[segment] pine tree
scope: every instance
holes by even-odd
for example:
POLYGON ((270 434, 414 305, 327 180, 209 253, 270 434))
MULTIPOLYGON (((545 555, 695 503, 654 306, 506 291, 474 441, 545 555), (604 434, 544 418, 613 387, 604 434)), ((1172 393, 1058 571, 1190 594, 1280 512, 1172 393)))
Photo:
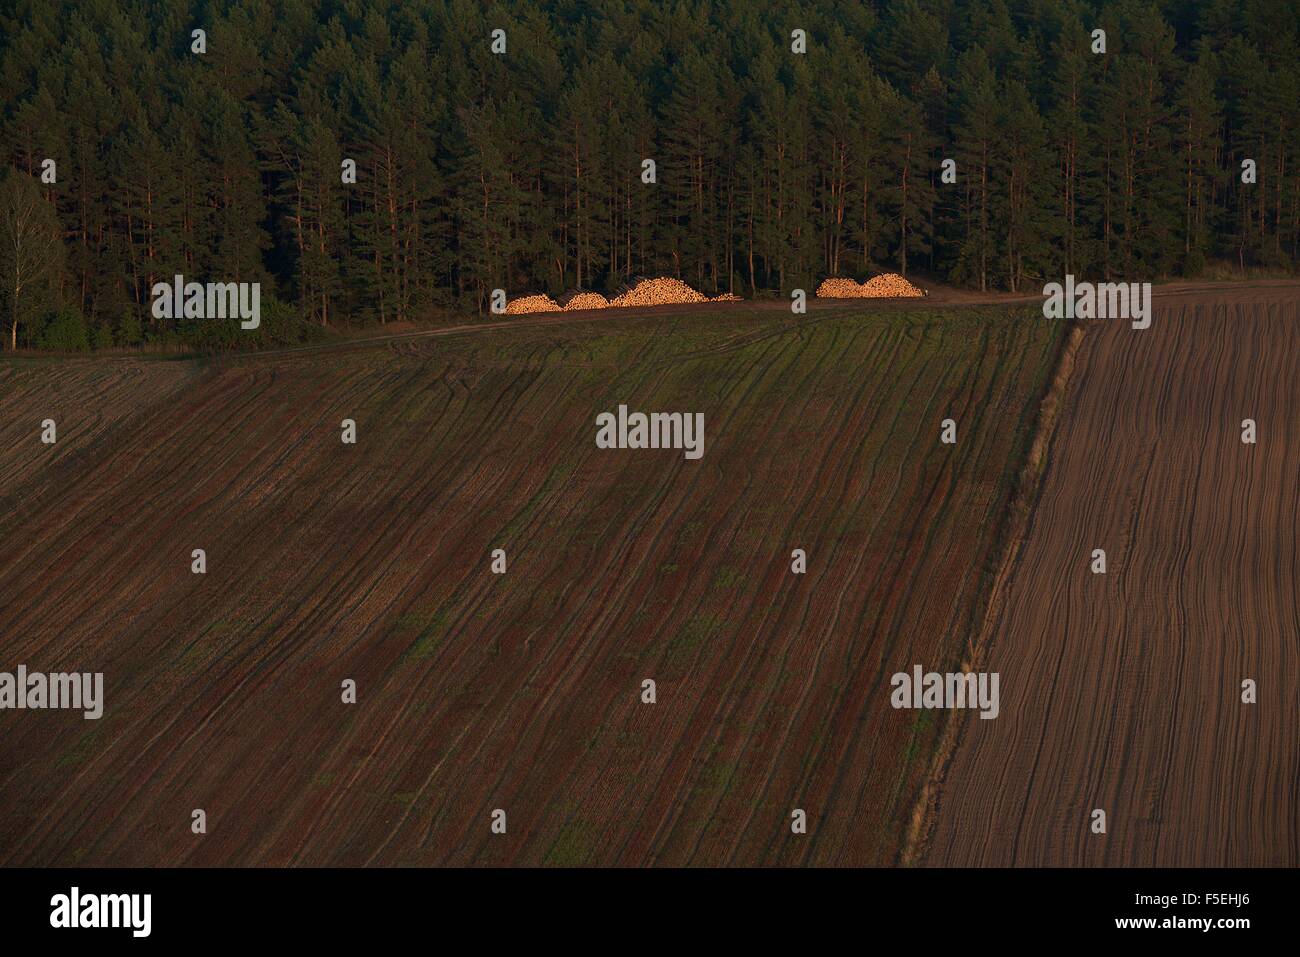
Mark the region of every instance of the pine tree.
POLYGON ((1178 144, 1184 172, 1183 273, 1194 276, 1203 269, 1210 247, 1210 230, 1219 159, 1222 153, 1221 129, 1222 115, 1214 90, 1215 67, 1213 54, 1203 48, 1200 58, 1187 69, 1180 98, 1179 137, 1178 144))
POLYGON ((1047 148, 1047 136, 1039 113, 1023 83, 1013 80, 1005 83, 1000 97, 1002 106, 999 124, 1003 132, 1001 156, 995 167, 996 189, 1001 198, 997 219, 998 234, 1003 237, 1002 248, 1007 288, 1013 292, 1021 292, 1029 278, 1041 279, 1048 267, 1051 229, 1049 225, 1052 157, 1047 148))
POLYGON ((926 131, 921 107, 909 98, 893 93, 887 106, 885 135, 889 151, 888 157, 889 177, 885 200, 890 221, 891 233, 900 273, 907 276, 910 256, 914 259, 931 251, 932 225, 928 216, 935 198, 934 188, 930 178, 933 147, 931 135, 926 131))
POLYGON ((1004 141, 996 81, 983 49, 977 45, 964 53, 958 65, 959 115, 955 148, 964 208, 964 235, 955 272, 956 277, 973 280, 982 291, 987 289, 992 258, 995 253, 992 200, 993 166, 1004 141))

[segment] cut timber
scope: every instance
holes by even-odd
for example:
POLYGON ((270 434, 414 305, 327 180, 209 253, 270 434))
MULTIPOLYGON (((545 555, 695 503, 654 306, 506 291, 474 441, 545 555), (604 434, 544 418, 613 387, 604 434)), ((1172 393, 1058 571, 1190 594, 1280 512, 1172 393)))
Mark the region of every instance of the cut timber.
POLYGON ((512 300, 507 305, 506 314, 519 314, 560 311, 561 307, 547 295, 543 294, 525 296, 512 300))
POLYGON ((873 298, 924 297, 925 292, 900 275, 892 273, 885 273, 872 278, 865 283, 858 283, 850 278, 834 277, 828 278, 821 283, 816 291, 817 298, 873 298))
POLYGON ((667 277, 641 280, 611 300, 599 293, 590 291, 573 293, 562 307, 545 294, 529 295, 509 302, 505 313, 512 314, 599 309, 614 307, 641 307, 676 304, 727 301, 740 301, 740 297, 729 293, 710 298, 678 279, 667 277))
POLYGON ((565 304, 563 308, 567 311, 598 309, 608 308, 610 304, 606 297, 597 292, 577 292, 565 304))
POLYGON ((631 289, 612 300, 611 305, 618 307, 641 306, 651 306, 669 304, 706 302, 707 298, 684 282, 674 278, 664 277, 660 278, 641 280, 631 289))

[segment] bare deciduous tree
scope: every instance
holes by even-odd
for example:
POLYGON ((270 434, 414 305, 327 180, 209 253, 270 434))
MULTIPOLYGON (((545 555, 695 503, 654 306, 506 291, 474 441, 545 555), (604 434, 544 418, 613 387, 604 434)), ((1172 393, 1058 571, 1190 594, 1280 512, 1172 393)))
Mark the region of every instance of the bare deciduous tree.
POLYGON ((11 332, 10 349, 16 351, 19 322, 33 293, 48 286, 56 275, 63 252, 54 209, 43 197, 35 179, 10 168, 0 179, 0 274, 3 278, 3 294, 8 306, 11 332))

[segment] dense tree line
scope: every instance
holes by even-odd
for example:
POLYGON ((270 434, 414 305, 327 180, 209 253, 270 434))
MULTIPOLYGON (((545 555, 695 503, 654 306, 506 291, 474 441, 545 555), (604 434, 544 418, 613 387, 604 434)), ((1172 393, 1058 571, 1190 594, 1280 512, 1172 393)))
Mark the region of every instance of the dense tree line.
POLYGON ((1024 289, 1064 273, 1136 279, 1200 272, 1210 260, 1292 269, 1300 243, 1300 47, 1295 0, 1115 0, 891 0, 875 3, 806 2, 775 6, 739 0, 484 3, 479 0, 199 0, 16 0, 0 11, 0 138, 7 166, 0 187, 0 267, 13 280, 17 229, 30 237, 27 286, 0 283, 10 341, 33 344, 72 328, 79 342, 126 342, 177 332, 150 312, 152 283, 172 278, 262 282, 283 330, 410 319, 440 307, 484 310, 490 291, 614 290, 637 275, 674 274, 706 291, 758 295, 890 267, 984 288, 1024 289), (356 161, 356 184, 342 182, 343 160, 356 161), (206 53, 193 53, 193 29, 205 30, 206 53), (1106 53, 1093 53, 1093 30, 1106 31, 1106 53), (1256 182, 1241 182, 1245 159, 1255 160, 1256 182), (793 30, 806 31, 806 53, 794 53, 793 30), (41 181, 45 159, 56 160, 54 183, 41 181), (956 183, 943 181, 943 160, 955 160, 956 183), (505 53, 492 52, 495 29, 504 30, 505 53))

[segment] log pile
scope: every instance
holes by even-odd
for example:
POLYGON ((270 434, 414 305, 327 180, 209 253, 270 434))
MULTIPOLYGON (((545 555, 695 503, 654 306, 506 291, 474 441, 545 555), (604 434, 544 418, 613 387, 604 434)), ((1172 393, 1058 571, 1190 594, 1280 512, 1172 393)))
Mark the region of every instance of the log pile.
POLYGON ((818 287, 815 293, 816 298, 854 298, 859 296, 862 286, 853 279, 836 277, 831 277, 823 281, 818 287))
POLYGON ((925 295, 924 291, 919 288, 900 275, 893 273, 886 273, 873 277, 863 284, 863 294, 868 297, 920 297, 925 295))
POLYGON ((727 292, 710 298, 697 291, 683 281, 668 277, 641 280, 611 300, 597 292, 581 291, 573 293, 562 306, 545 294, 530 295, 511 300, 507 303, 506 314, 515 314, 631 307, 642 307, 672 304, 740 301, 741 297, 727 292))
POLYGON ((560 311, 561 307, 547 295, 543 294, 525 296, 509 301, 505 310, 506 314, 521 314, 560 311))
POLYGON ((600 309, 606 308, 611 304, 604 295, 597 292, 578 292, 567 301, 563 307, 565 311, 600 309))
POLYGON ((865 283, 859 283, 847 278, 832 277, 823 281, 816 291, 817 298, 875 298, 920 297, 926 293, 896 273, 886 273, 871 278, 865 283))
POLYGON ((643 279, 631 289, 612 300, 610 305, 617 307, 639 307, 669 304, 706 302, 707 298, 684 282, 674 278, 665 277, 653 279, 643 279))

